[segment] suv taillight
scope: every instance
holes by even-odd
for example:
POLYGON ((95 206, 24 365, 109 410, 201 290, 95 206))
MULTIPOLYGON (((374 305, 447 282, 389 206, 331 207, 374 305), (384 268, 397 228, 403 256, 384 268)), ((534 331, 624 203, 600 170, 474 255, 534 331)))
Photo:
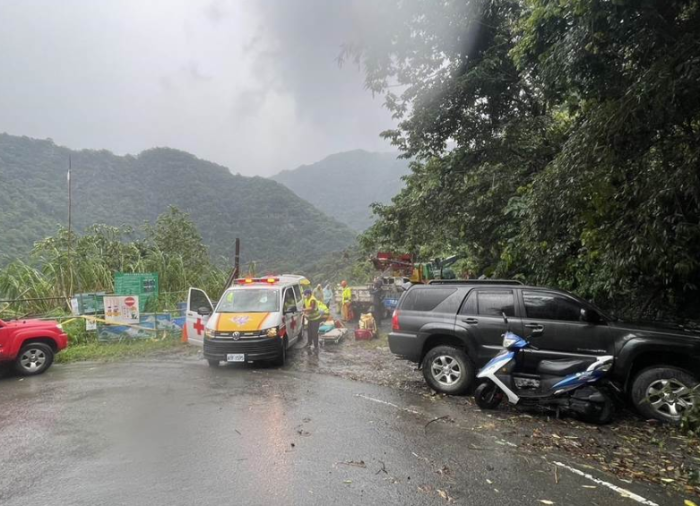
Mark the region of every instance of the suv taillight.
POLYGON ((398 331, 400 330, 399 321, 399 313, 398 309, 394 310, 392 318, 392 331, 398 331))

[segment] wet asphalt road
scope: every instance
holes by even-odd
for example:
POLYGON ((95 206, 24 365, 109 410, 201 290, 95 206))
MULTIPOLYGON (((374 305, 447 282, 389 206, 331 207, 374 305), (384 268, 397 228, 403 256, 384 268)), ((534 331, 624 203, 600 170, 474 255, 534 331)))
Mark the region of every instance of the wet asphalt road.
MULTIPOLYGON (((553 458, 525 454, 496 435, 471 429, 488 419, 478 411, 471 420, 448 405, 408 393, 317 374, 238 366, 210 369, 205 362, 186 357, 128 363, 57 365, 43 376, 23 379, 11 376, 0 381, 0 505, 146 505, 395 504, 541 505, 543 500, 562 505, 632 506, 640 503, 560 467, 555 480, 553 458), (447 415, 457 420, 451 424, 443 420, 430 421, 447 415)), ((684 504, 655 494, 657 490, 596 475, 658 504, 684 504)))

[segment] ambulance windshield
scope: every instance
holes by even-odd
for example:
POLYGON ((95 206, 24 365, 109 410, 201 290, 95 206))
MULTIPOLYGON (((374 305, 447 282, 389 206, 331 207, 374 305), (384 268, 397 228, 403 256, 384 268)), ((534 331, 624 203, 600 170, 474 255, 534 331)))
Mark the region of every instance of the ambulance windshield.
POLYGON ((230 290, 224 294, 218 307, 216 312, 225 313, 271 312, 279 312, 279 293, 278 289, 262 288, 260 289, 236 289, 230 290))

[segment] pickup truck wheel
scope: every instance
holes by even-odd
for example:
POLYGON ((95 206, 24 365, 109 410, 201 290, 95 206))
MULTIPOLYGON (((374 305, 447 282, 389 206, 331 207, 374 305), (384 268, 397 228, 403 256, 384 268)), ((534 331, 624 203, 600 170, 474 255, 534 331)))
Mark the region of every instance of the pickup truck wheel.
POLYGON ((642 416, 659 420, 668 423, 679 424, 684 413, 693 407, 697 395, 694 389, 699 383, 692 375, 685 371, 674 367, 667 366, 647 368, 637 375, 633 382, 631 391, 633 404, 642 416))
POLYGON ((54 353, 50 346, 43 343, 27 343, 20 351, 15 362, 15 370, 20 374, 26 376, 37 375, 46 371, 52 363, 54 358, 54 353))
POLYGON ((455 347, 447 345, 442 345, 429 350, 423 361, 423 373, 426 381, 433 390, 452 395, 458 395, 466 393, 472 381, 474 374, 474 367, 465 352, 455 347))

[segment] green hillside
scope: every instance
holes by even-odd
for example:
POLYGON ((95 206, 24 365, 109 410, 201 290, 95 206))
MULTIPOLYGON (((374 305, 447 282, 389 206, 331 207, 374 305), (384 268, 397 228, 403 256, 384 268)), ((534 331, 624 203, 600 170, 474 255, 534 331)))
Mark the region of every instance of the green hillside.
POLYGON ((356 150, 332 155, 314 164, 301 166, 296 169, 282 172, 272 178, 288 187, 299 196, 311 203, 328 215, 348 225, 356 231, 363 231, 373 223, 370 206, 373 202, 388 203, 403 187, 401 177, 409 173, 407 160, 397 160, 395 153, 373 153, 361 150, 356 150))
POLYGON ((268 269, 300 269, 324 253, 343 249, 354 241, 354 234, 348 227, 328 217, 282 185, 265 178, 233 175, 225 167, 199 159, 185 152, 163 148, 152 149, 135 156, 117 156, 107 151, 72 151, 48 141, 0 134, 0 263, 26 255, 35 241, 55 233, 58 224, 66 224, 67 208, 66 169, 70 153, 73 167, 73 222, 78 230, 95 223, 139 226, 146 220, 151 221, 172 205, 191 215, 213 257, 232 257, 235 237, 240 237, 243 244, 243 262, 256 261, 260 271, 268 269))

